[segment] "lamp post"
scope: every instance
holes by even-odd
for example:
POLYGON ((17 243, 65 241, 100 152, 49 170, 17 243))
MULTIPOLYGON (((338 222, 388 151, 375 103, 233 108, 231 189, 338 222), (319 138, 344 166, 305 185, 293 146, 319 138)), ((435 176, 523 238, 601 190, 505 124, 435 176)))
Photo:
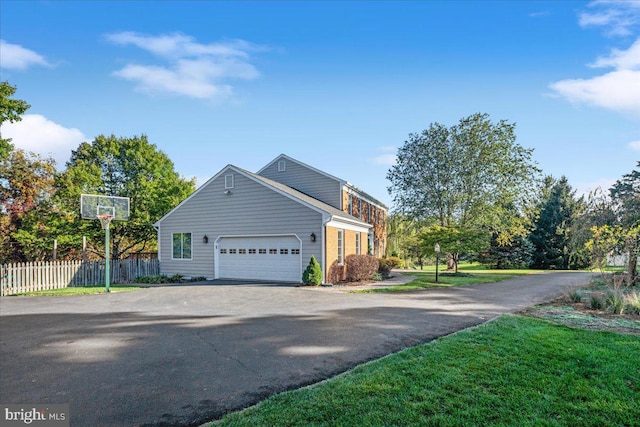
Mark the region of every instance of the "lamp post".
POLYGON ((435 245, 436 261, 436 267, 435 282, 438 283, 438 278, 439 264, 439 260, 440 246, 437 242, 435 245))

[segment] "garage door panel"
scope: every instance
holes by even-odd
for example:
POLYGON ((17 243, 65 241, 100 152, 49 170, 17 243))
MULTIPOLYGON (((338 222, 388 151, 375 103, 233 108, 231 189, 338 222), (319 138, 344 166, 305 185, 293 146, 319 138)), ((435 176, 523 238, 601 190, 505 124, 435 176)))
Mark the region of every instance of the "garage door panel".
POLYGON ((256 236, 254 237, 233 237, 221 238, 218 243, 218 277, 234 279, 290 281, 299 282, 301 277, 300 241, 295 236, 276 236, 272 237, 256 236))

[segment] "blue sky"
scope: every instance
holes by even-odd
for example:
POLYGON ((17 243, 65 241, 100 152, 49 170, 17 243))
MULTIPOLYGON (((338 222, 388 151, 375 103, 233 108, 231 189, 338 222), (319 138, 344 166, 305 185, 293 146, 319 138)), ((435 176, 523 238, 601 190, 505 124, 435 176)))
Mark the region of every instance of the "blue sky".
POLYGON ((144 134, 173 160, 179 173, 203 183, 229 162, 255 172, 282 152, 349 181, 390 205, 385 174, 409 133, 422 131, 435 121, 449 126, 471 113, 486 112, 495 120, 515 121, 519 144, 534 149, 534 157, 545 174, 564 175, 581 192, 599 185, 607 188, 640 161, 640 1, 543 1, 308 2, 252 2, 162 1, 76 2, 0 1, 0 77, 19 87, 16 96, 32 105, 21 123, 2 126, 3 137, 13 137, 16 146, 57 158, 61 168, 74 148, 102 133, 123 136, 144 134))

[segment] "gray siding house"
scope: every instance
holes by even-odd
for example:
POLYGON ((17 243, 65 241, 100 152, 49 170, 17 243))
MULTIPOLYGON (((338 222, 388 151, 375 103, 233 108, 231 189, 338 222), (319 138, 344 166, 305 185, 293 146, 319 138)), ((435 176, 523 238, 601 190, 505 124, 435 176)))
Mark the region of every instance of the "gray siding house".
POLYGON ((341 210, 341 191, 334 179, 308 178, 308 172, 296 167, 298 163, 288 162, 283 166, 297 175, 300 183, 297 189, 281 181, 270 179, 264 168, 261 174, 255 174, 233 165, 226 166, 179 205, 154 224, 158 232, 160 266, 163 274, 181 274, 187 277, 196 277, 295 282, 300 282, 303 272, 313 254, 321 265, 326 282, 332 264, 343 265, 345 256, 354 253, 366 253, 371 224, 341 210))

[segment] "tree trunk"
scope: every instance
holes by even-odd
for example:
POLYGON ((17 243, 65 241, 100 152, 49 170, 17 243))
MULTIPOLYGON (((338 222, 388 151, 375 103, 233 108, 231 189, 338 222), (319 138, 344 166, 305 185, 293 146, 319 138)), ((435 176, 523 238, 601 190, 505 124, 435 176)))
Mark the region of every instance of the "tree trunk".
POLYGON ((627 285, 630 286, 634 285, 636 280, 637 274, 637 268, 638 252, 631 247, 628 253, 629 257, 627 271, 628 276, 627 285))
POLYGON ((452 270, 457 267, 456 266, 453 255, 452 254, 448 254, 447 259, 447 270, 452 270))

